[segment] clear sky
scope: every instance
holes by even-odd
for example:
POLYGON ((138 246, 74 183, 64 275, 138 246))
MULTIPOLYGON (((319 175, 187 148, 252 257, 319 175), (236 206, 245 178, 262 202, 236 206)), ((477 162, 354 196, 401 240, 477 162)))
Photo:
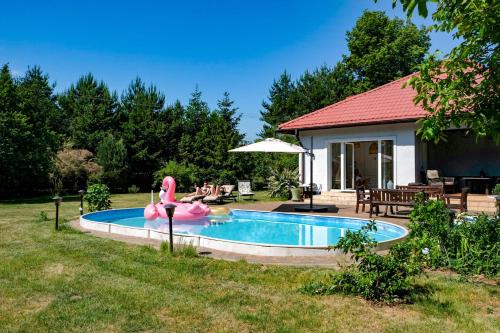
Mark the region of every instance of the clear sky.
MULTIPOLYGON (((236 0, 164 1, 88 1, 80 0, 14 1, 2 0, 0 15, 0 63, 9 63, 14 74, 21 74, 30 66, 39 64, 56 84, 56 91, 62 91, 84 74, 90 72, 121 94, 133 78, 139 76, 147 83, 154 83, 165 95, 168 104, 178 99, 185 104, 197 84, 209 106, 215 108, 217 99, 227 90, 235 101, 243 116, 240 128, 247 134, 247 139, 253 139, 260 129, 259 111, 273 81, 285 69, 295 78, 307 69, 311 70, 323 64, 333 65, 347 52, 345 35, 365 9, 385 10, 389 16, 405 17, 400 8, 393 11, 390 0, 379 0, 378 4, 370 0, 309 0, 305 1, 267 0, 240 1, 236 0)), ((456 43, 449 35, 432 33, 432 48, 448 52, 456 43)), ((415 16, 414 21, 419 25, 431 23, 415 16)))

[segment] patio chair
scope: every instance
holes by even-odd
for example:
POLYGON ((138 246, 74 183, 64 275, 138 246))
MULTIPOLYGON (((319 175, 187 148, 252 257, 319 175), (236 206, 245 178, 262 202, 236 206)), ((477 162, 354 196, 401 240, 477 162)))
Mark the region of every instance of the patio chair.
POLYGON ((446 192, 453 191, 454 193, 455 185, 455 178, 453 177, 443 177, 441 176, 439 171, 437 170, 427 170, 426 177, 427 175, 427 181, 428 185, 433 186, 440 187, 443 189, 443 193, 448 193, 446 192))
POLYGON ((462 213, 467 211, 467 202, 469 190, 469 188, 463 188, 461 194, 457 195, 458 194, 445 194, 441 195, 441 197, 445 202, 446 208, 454 210, 458 210, 462 213), (451 203, 451 199, 459 200, 459 203, 451 203))
POLYGON ((251 182, 247 180, 242 180, 244 181, 238 181, 238 200, 240 200, 240 198, 251 197, 249 198, 253 199, 254 194, 251 190, 251 182))
POLYGON ((362 211, 365 212, 365 205, 367 204, 369 205, 370 203, 369 194, 367 195, 365 191, 365 187, 363 186, 357 186, 356 189, 356 211, 355 209, 356 215, 359 211, 359 206, 362 205, 362 211))

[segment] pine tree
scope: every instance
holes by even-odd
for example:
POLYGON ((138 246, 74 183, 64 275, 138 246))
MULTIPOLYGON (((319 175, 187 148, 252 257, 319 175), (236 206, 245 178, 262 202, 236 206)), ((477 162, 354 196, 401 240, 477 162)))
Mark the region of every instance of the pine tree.
POLYGON ((90 74, 80 77, 75 85, 73 85, 58 97, 58 101, 68 120, 68 124, 66 132, 67 138, 72 142, 74 147, 80 149, 87 149, 94 153, 96 152, 98 144, 109 134, 115 132, 117 128, 116 109, 118 105, 117 97, 116 93, 110 91, 106 84, 102 81, 99 82, 90 74))

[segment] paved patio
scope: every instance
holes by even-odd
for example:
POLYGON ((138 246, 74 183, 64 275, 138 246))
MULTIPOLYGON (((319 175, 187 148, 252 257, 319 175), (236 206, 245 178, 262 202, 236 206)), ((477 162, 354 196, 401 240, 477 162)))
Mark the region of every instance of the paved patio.
MULTIPOLYGON (((323 267, 336 268, 349 262, 349 257, 344 255, 332 255, 297 257, 284 257, 262 256, 245 255, 202 248, 198 248, 198 251, 201 256, 232 261, 244 260, 251 263, 262 264, 285 265, 316 267, 323 267)), ((285 202, 255 202, 233 203, 222 205, 215 205, 211 206, 215 214, 225 211, 229 211, 230 208, 239 209, 284 212, 295 212, 294 208, 299 205, 308 205, 308 203, 299 203, 289 201, 285 202)), ((147 245, 159 248, 162 242, 156 240, 126 236, 115 234, 84 229, 80 227, 78 220, 71 221, 71 226, 76 229, 93 235, 99 237, 111 239, 137 245, 147 245)), ((328 212, 324 213, 316 213, 315 215, 341 216, 345 217, 369 218, 368 212, 360 212, 356 215, 354 206, 321 205, 328 207, 328 212)), ((373 217, 377 220, 390 222, 398 225, 405 226, 408 222, 407 218, 385 216, 373 217)))

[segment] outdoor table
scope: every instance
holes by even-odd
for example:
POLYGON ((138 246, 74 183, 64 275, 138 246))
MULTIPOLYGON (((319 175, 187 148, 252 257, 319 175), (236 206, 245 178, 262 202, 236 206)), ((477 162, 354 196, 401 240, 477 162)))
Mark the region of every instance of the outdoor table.
POLYGON ((478 189, 479 188, 483 188, 484 185, 484 191, 487 196, 489 193, 489 184, 491 180, 491 178, 487 177, 462 177, 461 180, 463 183, 463 187, 470 187, 471 193, 476 193, 478 189))

